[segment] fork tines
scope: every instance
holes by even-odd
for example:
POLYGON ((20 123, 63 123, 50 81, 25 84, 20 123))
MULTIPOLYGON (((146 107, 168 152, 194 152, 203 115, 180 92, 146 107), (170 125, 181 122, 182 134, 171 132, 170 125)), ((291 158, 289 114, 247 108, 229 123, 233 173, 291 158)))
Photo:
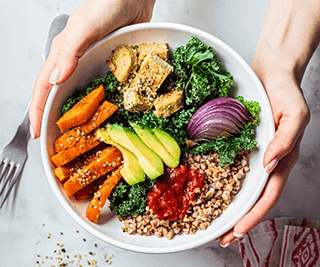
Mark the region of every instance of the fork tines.
POLYGON ((1 209, 8 197, 13 188, 17 181, 22 168, 20 164, 16 164, 15 162, 11 161, 10 162, 8 158, 3 158, 0 164, 0 209, 1 209))

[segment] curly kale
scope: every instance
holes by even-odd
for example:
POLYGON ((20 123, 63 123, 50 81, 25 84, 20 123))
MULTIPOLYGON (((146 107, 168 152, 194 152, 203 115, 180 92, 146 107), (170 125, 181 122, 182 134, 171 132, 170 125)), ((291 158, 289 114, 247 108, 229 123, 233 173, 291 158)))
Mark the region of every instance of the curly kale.
POLYGON ((230 87, 235 87, 232 75, 226 71, 224 67, 219 60, 217 54, 212 47, 204 44, 197 38, 192 35, 185 47, 183 46, 176 48, 173 54, 173 58, 170 62, 174 68, 174 76, 176 80, 176 88, 180 88, 184 90, 185 94, 185 103, 187 106, 200 107, 203 103, 215 98, 220 97, 227 96, 230 87))
POLYGON ((132 215, 137 216, 144 212, 147 204, 147 200, 146 196, 148 195, 155 183, 155 180, 151 180, 147 176, 145 181, 131 186, 124 182, 120 182, 114 189, 112 193, 109 198, 110 202, 110 208, 113 212, 113 209, 117 215, 122 218, 125 218, 132 215))
POLYGON ((99 78, 90 83, 84 88, 79 89, 75 90, 73 94, 69 97, 63 105, 61 110, 63 115, 77 103, 87 95, 93 90, 98 87, 102 84, 104 86, 105 90, 105 99, 116 99, 115 95, 120 93, 117 91, 117 87, 119 83, 115 77, 114 76, 112 72, 108 72, 104 78, 99 78))

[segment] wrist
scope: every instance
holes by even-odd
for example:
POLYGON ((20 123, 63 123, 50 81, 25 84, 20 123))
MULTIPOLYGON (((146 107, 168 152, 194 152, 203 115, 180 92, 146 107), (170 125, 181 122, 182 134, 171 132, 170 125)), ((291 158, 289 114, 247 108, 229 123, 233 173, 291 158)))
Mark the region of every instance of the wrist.
POLYGON ((280 1, 274 0, 270 0, 269 5, 260 34, 252 64, 252 66, 260 77, 276 72, 282 71, 292 73, 300 83, 307 65, 320 40, 320 18, 317 13, 320 7, 320 0, 313 1, 306 0, 307 4, 303 1, 297 0, 286 0, 280 1))
POLYGON ((151 20, 153 12, 154 7, 156 0, 127 0, 130 7, 129 11, 130 10, 135 10, 133 17, 130 23, 134 24, 135 23, 139 23, 148 22, 151 20))
POLYGON ((263 82, 270 77, 277 76, 282 73, 287 76, 289 75, 293 78, 300 84, 305 68, 303 62, 299 62, 299 57, 293 57, 288 53, 284 50, 280 48, 278 49, 262 48, 260 49, 256 49, 253 60, 252 61, 251 66, 259 78, 263 82))

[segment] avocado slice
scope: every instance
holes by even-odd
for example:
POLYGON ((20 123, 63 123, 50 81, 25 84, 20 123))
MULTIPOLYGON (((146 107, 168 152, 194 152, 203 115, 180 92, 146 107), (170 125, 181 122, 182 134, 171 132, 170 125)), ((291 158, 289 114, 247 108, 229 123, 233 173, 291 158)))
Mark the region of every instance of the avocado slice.
POLYGON ((154 128, 153 131, 157 137, 160 141, 162 143, 172 156, 175 162, 179 162, 180 160, 181 151, 179 146, 178 144, 173 137, 163 130, 156 128, 154 128))
POLYGON ((109 132, 109 131, 108 127, 107 129, 97 129, 95 132, 95 136, 100 140, 106 143, 114 146, 118 148, 121 152, 123 156, 124 161, 124 165, 120 172, 122 176, 129 185, 133 185, 137 183, 141 182, 145 180, 145 173, 139 165, 137 157, 131 152, 127 149, 122 146, 111 139, 109 132))
POLYGON ((154 179, 160 176, 164 173, 164 168, 163 163, 160 157, 143 142, 140 138, 134 131, 133 129, 125 127, 121 125, 117 124, 109 125, 110 129, 110 137, 117 143, 121 145, 132 152, 137 158, 140 166, 146 174, 150 179, 154 179))
POLYGON ((141 139, 147 146, 160 156, 163 161, 168 167, 173 168, 177 167, 179 164, 179 158, 178 160, 170 154, 166 147, 163 145, 156 135, 151 129, 147 127, 143 127, 135 123, 131 122, 130 123, 130 124, 141 139))

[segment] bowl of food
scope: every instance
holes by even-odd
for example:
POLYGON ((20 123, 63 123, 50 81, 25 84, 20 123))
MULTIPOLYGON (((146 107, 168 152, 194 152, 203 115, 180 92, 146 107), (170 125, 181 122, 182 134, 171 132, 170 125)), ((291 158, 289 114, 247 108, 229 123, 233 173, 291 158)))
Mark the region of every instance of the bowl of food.
POLYGON ((274 128, 271 109, 265 91, 259 80, 247 63, 229 46, 217 38, 203 31, 183 25, 168 23, 146 23, 126 27, 113 32, 92 46, 81 59, 75 73, 65 83, 53 86, 44 111, 41 138, 41 150, 44 168, 50 185, 56 196, 66 211, 85 229, 105 242, 132 251, 148 253, 167 253, 181 251, 196 247, 217 238, 226 232, 250 210, 263 190, 268 177, 262 165, 263 154, 274 133, 274 128))

